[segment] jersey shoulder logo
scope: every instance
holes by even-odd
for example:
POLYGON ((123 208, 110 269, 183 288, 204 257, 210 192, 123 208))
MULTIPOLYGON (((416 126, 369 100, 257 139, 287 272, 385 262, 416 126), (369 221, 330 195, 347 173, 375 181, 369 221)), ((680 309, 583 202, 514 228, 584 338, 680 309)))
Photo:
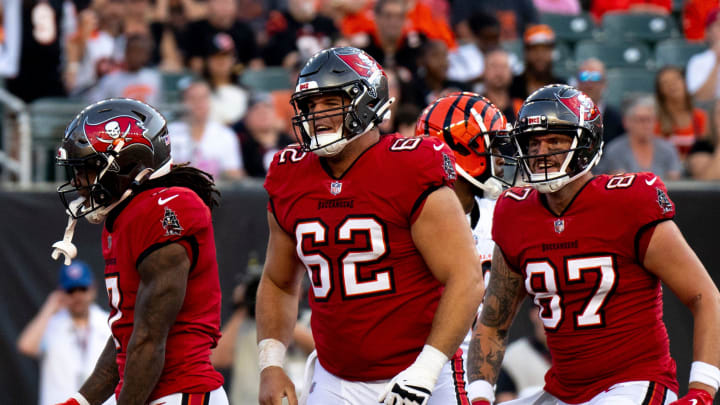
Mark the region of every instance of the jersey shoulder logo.
POLYGON ((164 217, 161 222, 163 227, 166 231, 165 236, 170 236, 181 235, 184 228, 180 224, 175 212, 171 208, 165 207, 164 217))

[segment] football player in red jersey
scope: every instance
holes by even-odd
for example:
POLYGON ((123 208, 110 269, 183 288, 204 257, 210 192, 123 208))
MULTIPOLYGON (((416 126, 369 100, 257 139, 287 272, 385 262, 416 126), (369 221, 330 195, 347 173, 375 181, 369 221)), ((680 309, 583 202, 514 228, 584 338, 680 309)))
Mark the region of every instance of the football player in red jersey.
POLYGON ((69 124, 58 152, 57 163, 68 168, 69 182, 59 187, 58 191, 70 217, 64 240, 54 245, 53 257, 65 256, 66 263, 74 257, 76 250, 71 241, 75 223, 81 216, 96 224, 103 223, 102 246, 105 263, 105 281, 111 308, 109 319, 112 334, 92 373, 77 393, 64 404, 78 405, 100 404, 115 392, 118 404, 203 404, 228 405, 222 377, 212 366, 208 358, 219 337, 221 296, 210 211, 217 203, 217 192, 210 176, 186 165, 172 166, 165 117, 148 105, 132 99, 109 99, 88 106, 69 124))
POLYGON ((311 327, 316 344, 317 360, 310 359, 308 368, 313 374, 303 393, 307 404, 360 403, 448 404, 457 402, 457 397, 443 398, 432 395, 442 368, 456 353, 482 297, 481 266, 474 249, 472 236, 459 201, 450 187, 456 176, 453 152, 437 138, 423 137, 402 138, 397 134, 382 136, 376 127, 385 116, 390 105, 386 75, 380 66, 363 51, 349 47, 324 50, 313 56, 302 69, 291 101, 297 110, 293 122, 299 144, 276 153, 264 185, 268 192, 269 245, 256 305, 261 375, 259 402, 263 405, 278 404, 287 396, 290 404, 298 404, 294 387, 282 368, 282 360, 296 318, 300 280, 306 270, 310 280, 311 327))
MULTIPOLYGON (((503 178, 504 155, 513 154, 506 148, 511 147, 509 140, 509 125, 503 113, 487 99, 477 94, 469 92, 457 92, 438 99, 426 107, 416 123, 416 136, 431 136, 441 139, 453 150, 456 160, 456 169, 459 174, 454 190, 463 208, 472 231, 477 253, 481 261, 483 273, 483 287, 487 286, 494 244, 491 238, 491 231, 493 212, 496 200, 503 188, 511 183, 503 178)), ((467 353, 471 336, 469 329, 460 347, 463 360, 448 363, 441 371, 466 382, 466 369, 467 353)), ((461 396, 467 396, 463 385, 461 392, 451 385, 436 386, 436 393, 440 390, 450 390, 461 396)))
POLYGON ((506 346, 508 329, 523 299, 529 295, 539 309, 539 315, 544 324, 552 360, 544 389, 533 396, 505 403, 546 405, 565 404, 711 404, 720 380, 720 349, 717 338, 720 334, 720 294, 705 269, 672 220, 675 210, 662 181, 650 172, 592 176, 590 170, 600 158, 602 146, 602 117, 590 97, 567 85, 547 85, 525 99, 512 134, 519 164, 528 187, 508 189, 498 200, 494 214, 493 239, 496 243, 490 279, 479 323, 472 338, 469 357, 469 395, 474 404, 493 403, 493 390, 506 346), (670 357, 668 336, 663 322, 661 281, 687 305, 694 315, 694 354, 688 394, 676 402, 678 388, 674 360, 670 357))

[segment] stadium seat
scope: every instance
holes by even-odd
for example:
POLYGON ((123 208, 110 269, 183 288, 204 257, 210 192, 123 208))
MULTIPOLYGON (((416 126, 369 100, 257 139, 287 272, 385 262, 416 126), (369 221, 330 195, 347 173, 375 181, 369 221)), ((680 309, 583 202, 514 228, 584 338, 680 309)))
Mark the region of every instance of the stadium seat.
POLYGON ((548 25, 552 27, 558 40, 569 42, 576 42, 581 40, 593 38, 597 31, 597 27, 592 18, 588 13, 583 13, 579 15, 568 15, 544 13, 540 15, 540 22, 548 25))
POLYGON ((597 58, 604 62, 607 68, 613 68, 620 67, 651 68, 652 64, 649 48, 641 42, 627 41, 621 41, 603 42, 591 40, 585 40, 580 42, 576 45, 575 54, 575 59, 578 64, 591 57, 597 58))
POLYGON ((181 72, 162 72, 163 100, 167 103, 176 103, 181 101, 182 88, 186 85, 185 82, 187 82, 193 77, 193 73, 188 71, 183 71, 181 72))
POLYGON ((248 69, 243 72, 239 81, 241 85, 253 91, 268 92, 278 90, 289 89, 293 87, 290 81, 289 73, 285 68, 279 67, 267 67, 260 70, 248 69))
POLYGON ((616 68, 607 70, 606 80, 607 86, 604 97, 607 103, 621 109, 626 98, 636 94, 650 94, 654 92, 654 87, 655 75, 645 69, 633 68, 616 68))
POLYGON ((601 24, 603 35, 605 41, 628 40, 635 40, 651 42, 657 42, 671 37, 678 36, 679 32, 675 20, 670 16, 664 16, 655 14, 633 13, 625 13, 609 12, 604 15, 601 24))
POLYGON ((695 54, 703 52, 707 48, 705 44, 688 42, 681 38, 669 39, 659 42, 655 48, 655 56, 656 66, 660 68, 667 65, 673 65, 685 68, 690 58, 695 54))
POLYGON ((572 53, 569 46, 562 42, 557 42, 553 54, 553 73, 554 75, 567 80, 574 73, 576 66, 572 53))

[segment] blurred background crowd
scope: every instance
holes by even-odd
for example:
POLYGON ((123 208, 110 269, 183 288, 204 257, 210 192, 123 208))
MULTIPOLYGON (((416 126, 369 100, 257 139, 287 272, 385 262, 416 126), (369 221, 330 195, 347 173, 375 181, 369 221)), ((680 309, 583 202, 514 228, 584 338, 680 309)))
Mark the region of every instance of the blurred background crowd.
POLYGON ((604 112, 606 160, 598 171, 654 171, 666 180, 685 179, 720 180, 720 154, 715 147, 720 129, 720 108, 715 105, 720 93, 720 24, 717 0, 338 0, 3 0, 0 21, 0 103, 3 116, 0 171, 2 181, 49 182, 61 180, 52 165, 53 151, 66 124, 84 104, 108 97, 133 97, 155 105, 170 118, 174 161, 188 161, 224 180, 263 178, 273 153, 294 140, 289 118, 294 114, 288 100, 298 71, 313 53, 329 46, 350 45, 364 49, 385 67, 396 103, 383 131, 412 134, 414 122, 422 109, 435 98, 453 91, 470 90, 486 96, 505 112, 511 123, 524 97, 545 84, 561 82, 575 85, 592 97, 604 112))

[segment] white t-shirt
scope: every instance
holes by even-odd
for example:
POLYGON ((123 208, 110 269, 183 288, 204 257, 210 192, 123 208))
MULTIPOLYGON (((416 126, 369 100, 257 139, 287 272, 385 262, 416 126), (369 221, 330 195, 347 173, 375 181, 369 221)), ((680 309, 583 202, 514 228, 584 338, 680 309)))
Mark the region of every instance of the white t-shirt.
POLYGON ((249 99, 249 95, 247 91, 238 86, 232 85, 223 85, 215 89, 211 95, 211 107, 210 114, 211 120, 228 125, 232 125, 242 119, 246 113, 249 99))
MULTIPOLYGON (((64 309, 55 314, 49 321, 41 341, 40 378, 39 405, 52 405, 63 402, 79 389, 86 379, 92 372, 100 355, 105 347, 111 333, 107 321, 109 314, 93 303, 89 310, 89 318, 87 330, 78 330, 74 327, 71 316, 68 310, 64 309)), ((113 395, 104 405, 115 404, 115 399, 113 395)))
POLYGON ((213 121, 208 121, 202 137, 199 142, 194 140, 191 135, 189 126, 186 122, 178 121, 168 125, 168 129, 171 143, 171 153, 174 163, 180 163, 189 162, 195 167, 211 174, 217 178, 221 173, 231 170, 240 170, 243 166, 240 146, 236 134, 228 127, 213 121))
POLYGON ((162 89, 161 76, 158 70, 151 68, 143 68, 136 72, 116 71, 108 74, 101 79, 88 93, 88 101, 94 102, 113 97, 120 97, 136 99, 151 105, 157 105, 162 99, 162 89))
MULTIPOLYGON (((715 52, 709 49, 701 53, 693 55, 688 62, 686 72, 686 80, 688 91, 692 94, 698 91, 707 80, 712 70, 716 63, 716 56, 715 52)), ((720 97, 720 80, 718 80, 716 85, 715 96, 716 98, 720 97)))

